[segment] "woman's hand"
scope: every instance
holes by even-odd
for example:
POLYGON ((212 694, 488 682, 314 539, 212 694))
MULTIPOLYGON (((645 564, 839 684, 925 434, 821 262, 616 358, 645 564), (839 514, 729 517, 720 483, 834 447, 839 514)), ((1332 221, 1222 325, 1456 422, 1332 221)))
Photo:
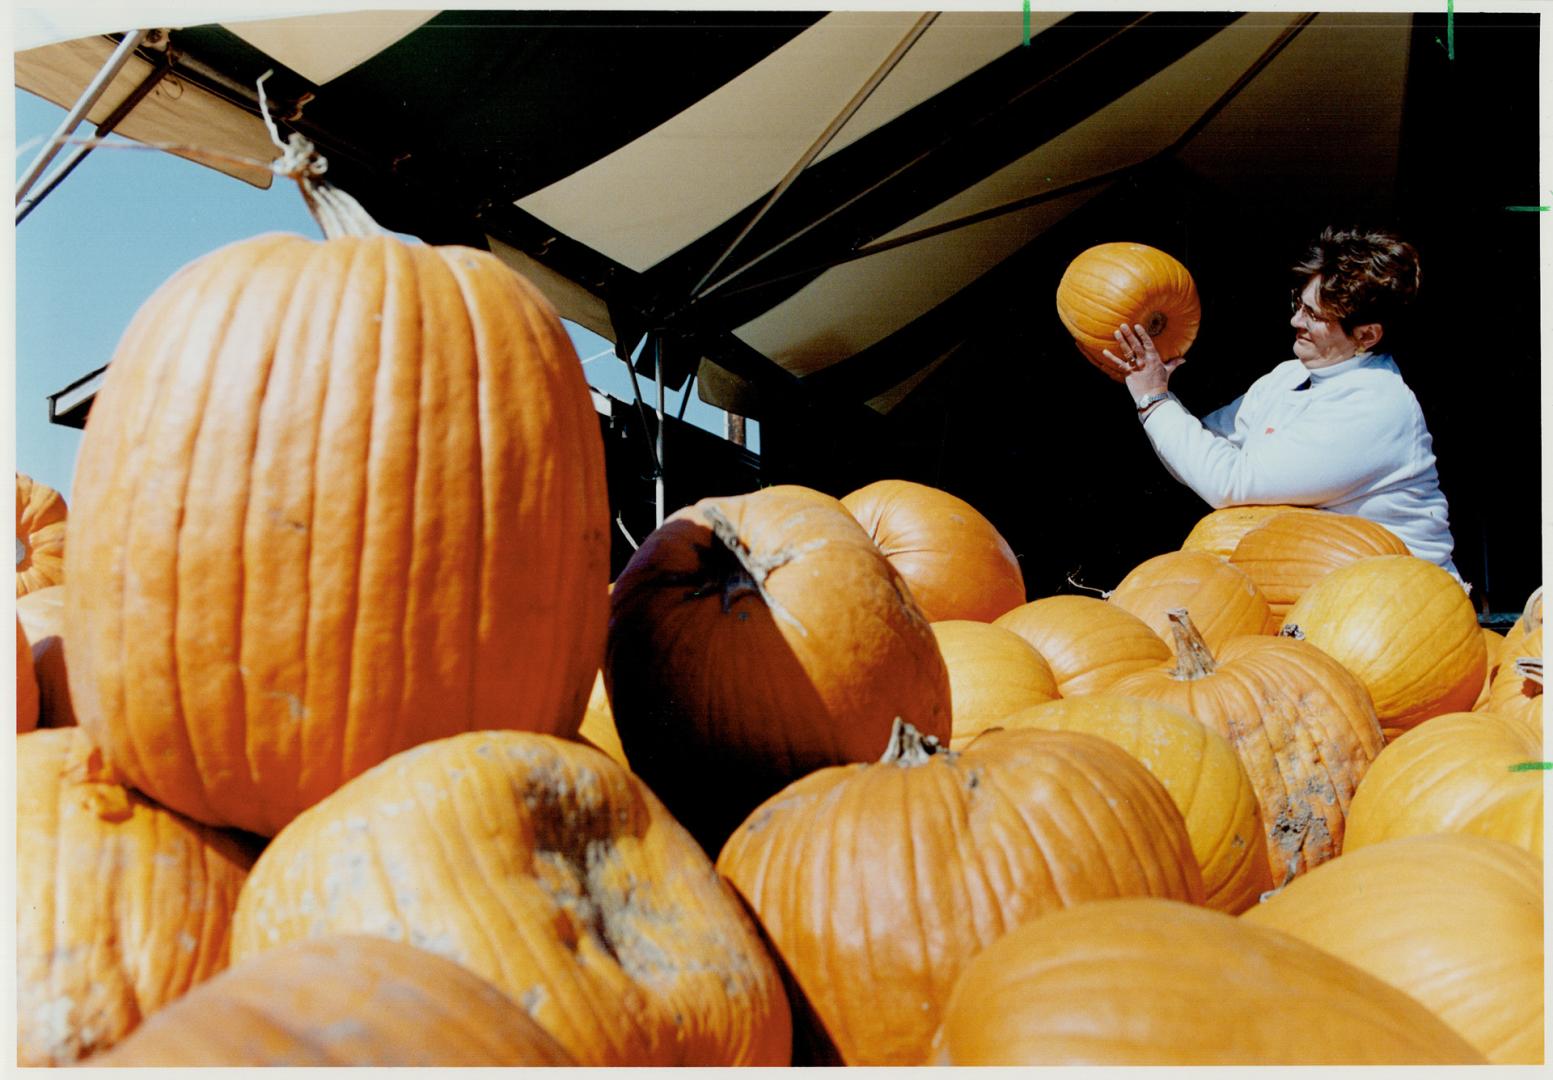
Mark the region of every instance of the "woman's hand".
POLYGON ((1125 375, 1125 384, 1134 397, 1167 390, 1169 377, 1185 358, 1179 357, 1166 361, 1161 359, 1151 337, 1141 324, 1128 325, 1123 322, 1114 335, 1118 343, 1119 356, 1107 348, 1102 354, 1125 375))

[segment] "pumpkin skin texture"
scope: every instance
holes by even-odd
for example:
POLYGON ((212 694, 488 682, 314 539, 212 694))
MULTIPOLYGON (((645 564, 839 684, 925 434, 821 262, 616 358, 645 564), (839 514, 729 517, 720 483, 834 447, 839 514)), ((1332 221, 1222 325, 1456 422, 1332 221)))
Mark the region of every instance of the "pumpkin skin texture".
POLYGON ((1025 708, 1002 719, 1001 726, 1013 730, 1029 728, 1081 732, 1104 738, 1125 750, 1159 780, 1181 812, 1204 883, 1205 905, 1234 915, 1256 904, 1261 894, 1273 888, 1261 811, 1248 772, 1229 741, 1181 709, 1145 699, 1098 693, 1025 708))
POLYGON ((79 720, 138 788, 195 819, 269 835, 348 778, 410 745, 477 727, 507 727, 575 734, 602 651, 610 525, 600 433, 576 353, 548 302, 492 255, 464 248, 411 245, 386 236, 316 241, 275 233, 231 245, 191 263, 162 286, 136 315, 115 353, 80 448, 74 484, 75 523, 66 558, 71 693, 79 720))
POLYGON ((20 597, 35 590, 63 583, 65 543, 68 509, 61 493, 18 472, 16 476, 16 596, 20 597))
POLYGON ((16 621, 16 729, 18 734, 34 730, 38 725, 40 709, 40 690, 33 664, 32 649, 19 616, 16 621))
POLYGON ((152 1016, 122 1043, 84 1063, 90 1066, 150 1067, 359 1066, 392 1067, 518 1066, 562 1067, 574 1064, 569 1055, 516 1004, 483 979, 459 965, 415 946, 364 935, 336 935, 291 943, 258 954, 225 971, 152 1016))
POLYGON ((578 738, 587 744, 603 752, 623 767, 630 768, 616 728, 601 670, 596 676, 578 733, 578 738))
POLYGON ((1016 711, 1060 698, 1055 677, 1043 657, 1020 636, 1002 627, 968 620, 945 620, 930 624, 949 674, 952 712, 951 749, 960 750, 975 737, 1016 711))
POLYGON ((1109 595, 1109 602, 1139 617, 1163 640, 1172 640, 1167 611, 1183 607, 1193 612, 1200 635, 1211 650, 1219 649, 1230 637, 1267 632, 1271 608, 1250 577, 1237 568, 1206 552, 1176 551, 1152 557, 1130 571, 1109 595))
POLYGON ((1479 711, 1487 706, 1491 685, 1499 669, 1505 646, 1505 636, 1485 627, 1482 632, 1486 656, 1486 668, 1485 677, 1478 696, 1471 707, 1471 711, 1479 711))
POLYGON ((854 516, 906 582, 928 621, 965 620, 989 622, 1027 600, 1022 572, 1013 550, 991 522, 965 500, 936 488, 904 480, 878 480, 846 495, 840 501, 854 516))
POLYGON ((1245 534, 1281 513, 1302 508, 1284 504, 1248 505, 1224 507, 1211 511, 1198 520, 1181 545, 1181 550, 1204 551, 1227 560, 1245 534))
POLYGON ((1352 851, 1300 878, 1243 916, 1247 922, 1284 931, 1366 971, 1414 997, 1461 1034, 1493 1064, 1541 1064, 1544 1057, 1542 861, 1519 847, 1482 837, 1435 835, 1398 839, 1352 851))
POLYGON ((1227 560, 1249 576, 1267 600, 1272 614, 1268 632, 1275 632, 1289 608, 1314 583, 1335 570, 1363 558, 1381 555, 1409 555, 1409 548, 1383 525, 1356 516, 1306 508, 1275 515, 1244 535, 1227 560))
POLYGON ((353 780, 296 819, 266 847, 242 893, 233 923, 232 962, 289 941, 333 933, 367 933, 415 944, 468 967, 523 1006, 581 1065, 786 1065, 792 1028, 779 975, 750 920, 692 839, 640 780, 599 751, 578 742, 535 733, 493 730, 452 736, 402 752, 353 780))
POLYGON ((1490 712, 1463 712, 1434 717, 1403 734, 1378 757, 1355 793, 1348 820, 1347 850, 1408 836, 1436 833, 1461 833, 1503 840, 1542 857, 1545 772, 1517 767, 1543 760, 1542 721, 1538 713, 1503 716, 1490 712))
POLYGON ((1273 877, 1278 882, 1337 856, 1342 850, 1346 816, 1354 791, 1383 746, 1377 718, 1362 684, 1333 659, 1307 643, 1286 638, 1249 635, 1231 639, 1215 657, 1202 644, 1185 612, 1172 612, 1178 636, 1177 661, 1116 681, 1110 693, 1148 698, 1183 709, 1231 741, 1247 770, 1258 796, 1273 877))
POLYGON ((64 599, 65 587, 61 585, 38 589, 16 599, 16 612, 31 648, 31 660, 38 687, 39 706, 38 725, 44 727, 62 727, 76 725, 76 719, 70 699, 63 633, 64 599))
POLYGON ((1125 674, 1150 668, 1171 658, 1171 647, 1140 618, 1120 607, 1091 596, 1061 595, 1042 598, 1020 606, 997 619, 993 624, 1011 630, 1029 642, 1046 659, 1058 681, 1058 690, 1064 698, 1105 691, 1125 674))
POLYGON ((1542 630, 1540 626, 1519 639, 1516 645, 1517 656, 1506 657, 1492 683, 1485 706, 1486 710, 1500 715, 1511 714, 1522 715, 1533 723, 1540 722, 1543 690, 1542 671, 1542 630))
POLYGON ((1102 355, 1105 348, 1120 356, 1114 335, 1121 323, 1140 324, 1151 334, 1161 357, 1167 360, 1185 355, 1196 336, 1200 322, 1200 301, 1191 275, 1179 261, 1161 250, 1138 243, 1118 242, 1099 244, 1082 252, 1067 266, 1056 291, 1057 313, 1084 357, 1118 383, 1125 377, 1102 355))
POLYGON ((24 1066, 67 1065, 114 1044, 150 1014, 226 966, 230 923, 241 885, 257 852, 251 838, 202 826, 160 806, 112 779, 85 733, 78 727, 36 731, 17 737, 17 906, 17 1061, 24 1066))
POLYGON ((1373 976, 1294 937, 1222 913, 1162 899, 1130 898, 1085 903, 1032 921, 989 946, 965 967, 945 1010, 936 1063, 959 1065, 1233 1065, 1482 1064, 1482 1055, 1419 1003, 1373 976))
POLYGON ((827 768, 803 777, 763 804, 734 832, 718 858, 718 868, 748 903, 792 978, 801 1043, 814 1045, 819 1064, 896 1065, 923 1064, 942 1003, 963 963, 1008 929, 1061 907, 1116 895, 1155 895, 1200 903, 1203 887, 1181 816, 1160 783, 1118 746, 1091 735, 1030 730, 987 732, 964 752, 932 752, 905 724, 881 762, 827 768))
POLYGON ((795 778, 827 765, 876 760, 886 747, 895 717, 947 742, 951 723, 949 678, 933 633, 900 575, 839 500, 807 488, 784 484, 745 495, 706 499, 677 512, 644 540, 614 584, 604 670, 608 695, 623 748, 636 772, 712 855, 756 804, 795 778))
POLYGON ((1302 638, 1340 662, 1366 686, 1388 741, 1431 716, 1470 709, 1479 692, 1487 664, 1486 650, 1472 603, 1458 582, 1442 568, 1410 555, 1370 557, 1334 571, 1310 587, 1286 614, 1281 633, 1302 638))

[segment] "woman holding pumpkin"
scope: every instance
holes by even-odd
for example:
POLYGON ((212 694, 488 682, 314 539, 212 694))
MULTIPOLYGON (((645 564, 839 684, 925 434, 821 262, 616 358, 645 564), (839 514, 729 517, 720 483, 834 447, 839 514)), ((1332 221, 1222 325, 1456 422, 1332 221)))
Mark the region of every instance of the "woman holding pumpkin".
POLYGON ((1168 471, 1215 508, 1247 504, 1305 504, 1373 520, 1394 532, 1415 556, 1438 564, 1456 576, 1446 500, 1439 486, 1431 437, 1420 408, 1391 355, 1376 348, 1416 295, 1421 276, 1414 248, 1391 233, 1325 229, 1293 269, 1300 284, 1291 294, 1294 358, 1277 365, 1231 403, 1199 420, 1168 391, 1168 379, 1182 359, 1163 360, 1144 326, 1122 324, 1115 334, 1119 353, 1103 352, 1124 376, 1151 444, 1168 471))

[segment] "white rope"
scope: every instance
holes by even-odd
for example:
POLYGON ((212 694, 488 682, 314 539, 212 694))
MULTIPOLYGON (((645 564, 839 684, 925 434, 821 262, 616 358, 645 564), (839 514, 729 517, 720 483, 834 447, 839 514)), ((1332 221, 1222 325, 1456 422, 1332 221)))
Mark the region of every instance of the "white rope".
POLYGON ((262 118, 274 144, 282 153, 269 166, 276 175, 296 181, 306 204, 328 239, 346 236, 385 235, 386 231, 367 212, 355 198, 321 178, 328 168, 327 158, 318 153, 314 144, 299 132, 292 132, 283 143, 270 111, 263 83, 274 73, 268 70, 256 80, 262 118))

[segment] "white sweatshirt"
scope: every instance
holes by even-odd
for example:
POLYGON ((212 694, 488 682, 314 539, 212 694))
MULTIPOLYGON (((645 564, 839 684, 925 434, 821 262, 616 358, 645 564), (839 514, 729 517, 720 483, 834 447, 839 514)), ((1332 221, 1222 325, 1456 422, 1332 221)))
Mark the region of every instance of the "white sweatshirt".
POLYGON ((1415 556, 1434 562, 1459 577, 1451 559, 1453 548, 1446 501, 1439 486, 1431 437, 1418 403, 1389 354, 1362 354, 1329 367, 1309 371, 1298 359, 1288 359, 1257 380, 1244 395, 1200 421, 1172 397, 1155 407, 1144 420, 1145 431, 1166 470, 1215 508, 1248 504, 1308 505, 1371 519, 1395 533, 1415 556))

